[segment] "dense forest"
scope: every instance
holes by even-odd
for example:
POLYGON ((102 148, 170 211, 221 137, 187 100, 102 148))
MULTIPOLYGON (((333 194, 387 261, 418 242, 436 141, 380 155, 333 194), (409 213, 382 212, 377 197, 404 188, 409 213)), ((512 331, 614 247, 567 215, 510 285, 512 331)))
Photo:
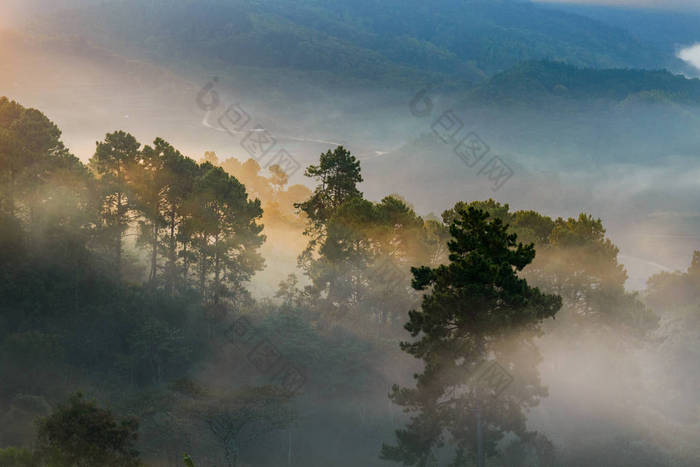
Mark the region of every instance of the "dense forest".
POLYGON ((564 61, 577 66, 602 67, 649 68, 679 63, 668 59, 663 48, 633 35, 621 28, 531 2, 514 0, 449 0, 428 4, 418 1, 299 1, 279 0, 264 2, 209 0, 194 2, 186 0, 166 0, 110 2, 71 0, 45 15, 34 15, 34 29, 45 35, 50 32, 64 37, 78 35, 103 47, 123 54, 129 52, 168 65, 176 64, 189 69, 200 67, 226 75, 244 66, 248 73, 258 70, 301 72, 321 82, 370 83, 393 87, 418 80, 440 80, 454 83, 458 86, 481 81, 522 61, 544 59, 564 61))
POLYGON ((695 0, 667 0, 649 9, 647 0, 603 0, 595 5, 565 0, 151 0, 1 0, 0 9, 0 467, 184 466, 191 467, 369 466, 474 467, 700 466, 700 214, 700 158, 700 10, 695 0), (274 142, 267 154, 259 135, 274 142))
POLYGON ((547 61, 529 61, 520 64, 504 72, 496 74, 485 83, 471 92, 472 98, 495 103, 526 101, 537 102, 545 98, 565 98, 579 100, 623 102, 633 97, 646 94, 647 100, 670 101, 678 104, 695 105, 700 101, 700 79, 691 79, 663 70, 647 70, 578 68, 567 63, 547 61))
POLYGON ((693 440, 700 414, 692 401, 700 381, 689 371, 699 355, 700 252, 696 252, 687 271, 655 275, 642 295, 625 291, 627 274, 601 221, 587 212, 573 218, 553 218, 531 210, 514 211, 495 200, 459 202, 438 215, 420 216, 405 197, 393 193, 376 202, 365 198, 359 188, 364 176, 359 161, 343 146, 330 149, 304 171, 314 189, 292 184, 280 166, 261 168, 255 160, 220 159, 211 151, 196 162, 159 137, 145 146, 125 131, 113 131, 96 143, 94 154, 85 165, 61 142, 61 130, 42 113, 4 98, 0 99, 0 391, 0 466, 250 465, 473 465, 483 454, 488 466, 696 465, 700 455, 693 440), (274 266, 278 258, 261 254, 265 241, 296 250, 299 271, 277 285, 273 296, 255 299, 248 289, 255 274, 274 266), (486 364, 502 370, 500 387, 463 377, 477 375, 486 364), (563 433, 556 428, 578 414, 583 429, 563 433), (582 409, 560 395, 568 387, 586 407, 582 409), (538 414, 540 430, 531 429, 531 417, 541 405, 549 408, 538 414), (594 378, 609 378, 603 389, 594 378))

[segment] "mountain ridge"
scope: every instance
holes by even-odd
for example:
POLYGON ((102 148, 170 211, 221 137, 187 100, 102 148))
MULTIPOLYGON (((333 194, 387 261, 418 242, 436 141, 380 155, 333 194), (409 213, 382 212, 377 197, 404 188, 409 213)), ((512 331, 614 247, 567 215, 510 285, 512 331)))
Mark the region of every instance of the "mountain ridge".
POLYGON ((109 44, 123 52, 140 53, 152 59, 162 59, 180 65, 201 64, 203 68, 224 70, 241 66, 274 69, 302 70, 310 73, 326 71, 343 78, 362 78, 390 83, 440 79, 458 86, 475 84, 520 62, 535 59, 557 60, 580 66, 654 68, 666 63, 663 54, 625 31, 587 17, 540 6, 534 3, 505 0, 446 0, 431 5, 415 0, 358 0, 351 2, 304 0, 233 1, 229 0, 154 0, 147 3, 126 0, 121 2, 93 4, 56 13, 36 23, 34 27, 60 34, 83 35, 102 45, 109 44))

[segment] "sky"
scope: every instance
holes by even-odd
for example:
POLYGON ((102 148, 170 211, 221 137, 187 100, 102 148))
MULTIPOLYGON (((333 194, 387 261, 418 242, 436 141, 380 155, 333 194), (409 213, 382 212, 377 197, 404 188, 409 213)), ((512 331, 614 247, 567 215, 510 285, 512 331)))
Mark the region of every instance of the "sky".
POLYGON ((540 3, 566 3, 579 4, 602 5, 624 6, 637 7, 650 7, 668 9, 689 9, 700 10, 700 0, 534 0, 540 3))

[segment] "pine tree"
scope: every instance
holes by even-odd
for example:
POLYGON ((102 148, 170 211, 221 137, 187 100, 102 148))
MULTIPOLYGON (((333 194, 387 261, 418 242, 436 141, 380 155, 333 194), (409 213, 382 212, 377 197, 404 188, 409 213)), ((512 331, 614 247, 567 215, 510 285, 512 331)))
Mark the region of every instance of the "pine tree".
POLYGON ((382 458, 410 465, 426 466, 448 437, 455 451, 454 465, 463 465, 476 443, 477 416, 483 417, 485 445, 491 453, 505 430, 520 434, 526 433, 523 409, 533 405, 547 392, 540 386, 536 368, 540 357, 531 340, 540 333, 540 322, 554 316, 561 306, 561 297, 542 293, 517 276, 535 257, 534 246, 517 243, 517 236, 506 231, 509 227, 480 209, 459 209, 450 227, 452 239, 448 244, 450 263, 436 268, 425 267, 412 268, 414 289, 425 292, 420 310, 410 311, 406 328, 415 340, 401 343, 402 350, 425 362, 424 372, 416 376, 416 388, 394 387, 390 398, 413 415, 406 429, 397 431, 397 446, 383 445, 382 458), (481 383, 473 377, 485 363, 493 358, 516 382, 498 398, 491 397, 479 390, 481 383))

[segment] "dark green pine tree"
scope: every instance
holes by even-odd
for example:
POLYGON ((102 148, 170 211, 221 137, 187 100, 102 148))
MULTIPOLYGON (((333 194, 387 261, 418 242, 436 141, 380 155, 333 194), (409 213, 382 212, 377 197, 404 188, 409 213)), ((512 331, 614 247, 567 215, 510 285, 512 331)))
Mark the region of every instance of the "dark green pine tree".
POLYGON ((311 237, 312 245, 323 234, 325 225, 341 204, 350 199, 362 197, 362 193, 357 189, 357 185, 363 181, 361 174, 360 163, 351 153, 340 145, 333 151, 328 151, 320 155, 320 162, 318 166, 310 165, 305 172, 305 176, 318 180, 319 184, 314 191, 312 196, 305 202, 295 204, 296 208, 307 215, 309 219, 309 226, 305 234, 311 237))
POLYGON ((100 190, 99 198, 104 231, 114 256, 114 264, 117 277, 121 278, 123 245, 123 237, 129 225, 134 203, 130 198, 128 175, 136 166, 141 145, 132 135, 121 131, 116 131, 105 136, 105 141, 97 143, 95 153, 88 164, 99 179, 98 186, 100 190))
POLYGON ((508 232, 508 226, 478 208, 458 209, 450 227, 452 239, 448 244, 450 263, 436 268, 412 268, 414 289, 425 292, 420 310, 410 311, 406 328, 414 339, 400 344, 403 350, 424 362, 424 371, 416 376, 416 388, 393 387, 391 399, 413 415, 406 428, 397 431, 397 445, 383 445, 381 457, 408 465, 425 466, 444 455, 454 455, 453 466, 465 465, 475 453, 477 416, 481 416, 486 454, 494 454, 496 442, 508 431, 527 437, 524 410, 537 404, 538 399, 546 395, 546 389, 541 386, 536 367, 541 358, 532 340, 541 333, 540 324, 546 318, 554 317, 561 306, 561 297, 542 293, 517 276, 535 257, 534 246, 516 242, 517 236, 508 232), (484 384, 473 377, 487 361, 495 360, 513 379, 513 383, 497 397, 478 388, 484 384))
MULTIPOLYGON (((362 199, 362 194, 356 186, 363 181, 361 174, 360 162, 345 148, 339 146, 334 150, 321 154, 319 164, 309 166, 305 172, 305 176, 316 179, 318 183, 311 197, 306 201, 294 204, 295 209, 307 216, 307 226, 303 234, 309 238, 307 246, 298 257, 298 263, 300 267, 312 281, 313 285, 311 292, 316 298, 333 282, 333 270, 316 257, 325 246, 329 236, 329 224, 336 213, 345 203, 362 199)), ((332 300, 336 298, 332 292, 328 294, 332 300)))
POLYGON ((135 467, 141 465, 138 452, 135 448, 138 437, 138 421, 133 418, 117 419, 110 410, 98 407, 95 402, 84 399, 81 393, 76 393, 70 397, 67 404, 59 406, 51 415, 38 421, 37 453, 42 465, 48 465, 60 467, 74 466, 135 467))

